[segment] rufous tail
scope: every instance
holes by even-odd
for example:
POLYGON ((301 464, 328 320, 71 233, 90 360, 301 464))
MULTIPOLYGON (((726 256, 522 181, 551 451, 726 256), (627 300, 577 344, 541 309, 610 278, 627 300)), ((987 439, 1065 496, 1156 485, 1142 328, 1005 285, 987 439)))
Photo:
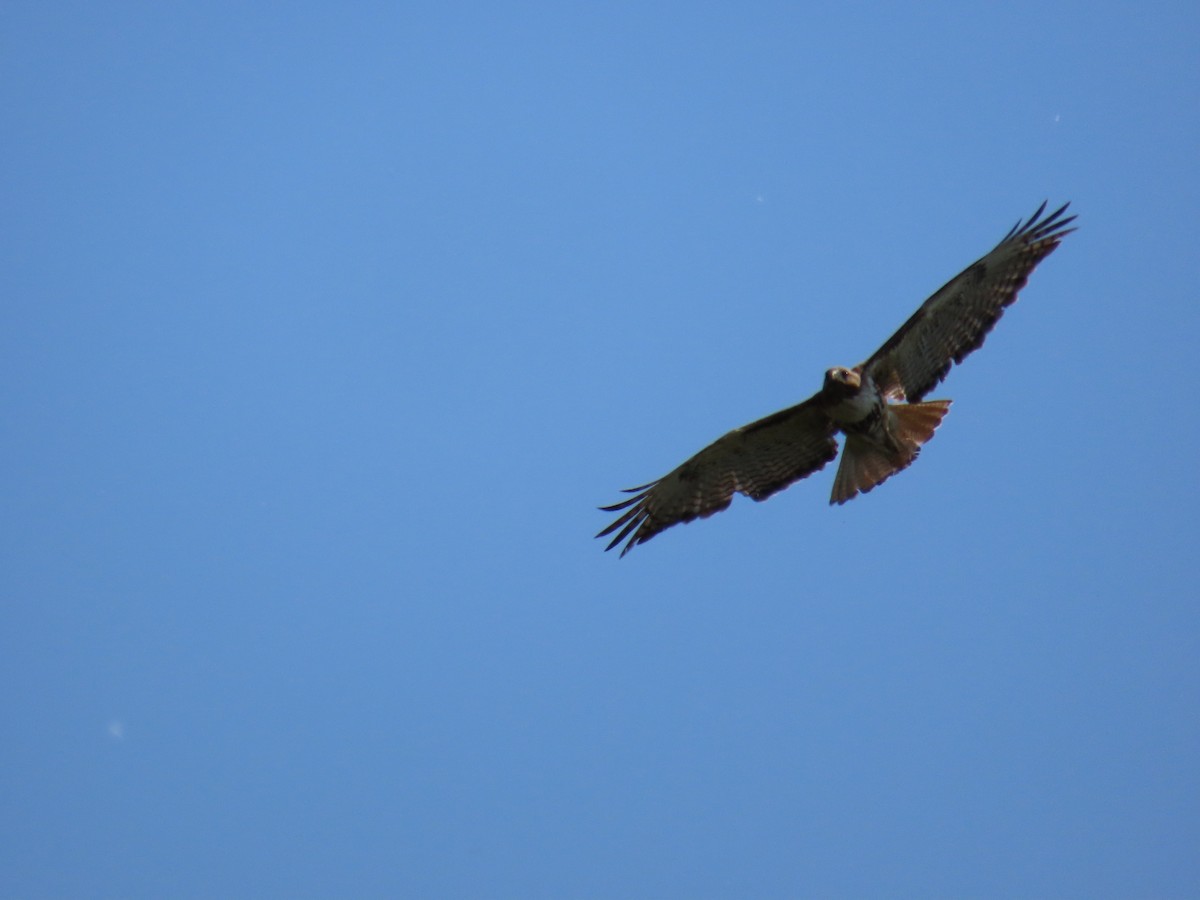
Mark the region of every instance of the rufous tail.
POLYGON ((882 447, 859 435, 848 434, 833 487, 830 504, 843 504, 860 493, 866 493, 894 474, 908 467, 919 455, 920 447, 932 438, 935 431, 948 411, 951 400, 938 400, 908 404, 893 404, 888 407, 891 420, 891 432, 898 446, 895 450, 882 447))

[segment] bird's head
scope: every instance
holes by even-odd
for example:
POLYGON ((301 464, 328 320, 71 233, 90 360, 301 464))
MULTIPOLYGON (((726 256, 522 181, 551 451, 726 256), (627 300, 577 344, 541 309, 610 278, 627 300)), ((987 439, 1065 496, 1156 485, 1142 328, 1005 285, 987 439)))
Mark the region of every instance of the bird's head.
POLYGON ((858 371, 841 367, 832 367, 825 374, 823 389, 824 393, 833 397, 840 398, 853 396, 858 393, 861 387, 861 378, 858 371))

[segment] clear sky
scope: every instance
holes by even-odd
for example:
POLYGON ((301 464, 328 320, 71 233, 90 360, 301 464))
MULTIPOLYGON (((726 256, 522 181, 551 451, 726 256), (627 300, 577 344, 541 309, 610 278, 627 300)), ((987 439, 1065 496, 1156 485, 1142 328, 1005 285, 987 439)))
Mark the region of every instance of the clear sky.
POLYGON ((0 897, 1194 897, 1200 894, 1200 496, 1195 356, 1200 342, 1196 241, 1200 230, 1200 5, 1018 2, 1012 3, 463 4, 5 3, 0 11, 0 491, 0 897), (729 512, 666 532, 621 560, 594 539, 620 489, 656 478, 729 429, 810 396, 828 366, 862 361, 937 287, 983 253, 1042 201, 1071 201, 1081 227, 1042 265, 985 346, 933 393, 956 404, 917 465, 864 498, 830 509, 831 467, 760 505, 739 496, 729 512))

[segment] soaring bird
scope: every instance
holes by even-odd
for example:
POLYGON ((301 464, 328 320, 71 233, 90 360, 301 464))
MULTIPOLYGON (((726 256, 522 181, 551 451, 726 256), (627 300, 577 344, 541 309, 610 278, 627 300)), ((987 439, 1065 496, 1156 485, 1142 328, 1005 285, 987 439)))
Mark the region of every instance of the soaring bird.
POLYGON ((1063 217, 1069 203, 1044 217, 1045 201, 1027 221, 1018 221, 994 249, 937 290, 868 360, 852 368, 832 367, 825 372, 822 388, 806 401, 729 432, 659 480, 624 491, 634 496, 601 510, 622 514, 596 537, 616 533, 606 548, 610 550, 628 537, 620 556, 675 524, 709 516, 728 507, 735 491, 760 501, 819 470, 838 455, 837 433, 845 435, 845 448, 834 480, 830 504, 841 504, 872 489, 913 463, 948 411, 951 400, 923 400, 926 394, 943 380, 951 368, 977 349, 1024 285, 1031 272, 1071 231, 1075 216, 1063 217))

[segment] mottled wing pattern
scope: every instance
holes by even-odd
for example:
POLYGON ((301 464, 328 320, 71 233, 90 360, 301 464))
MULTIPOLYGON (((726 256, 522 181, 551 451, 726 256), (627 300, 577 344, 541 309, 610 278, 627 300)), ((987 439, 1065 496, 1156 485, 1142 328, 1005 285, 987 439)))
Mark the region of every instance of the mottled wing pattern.
POLYGON ((759 501, 818 470, 836 456, 835 425, 818 407, 815 398, 730 432, 658 481, 625 491, 635 495, 623 502, 600 509, 613 512, 625 510, 620 517, 596 536, 601 537, 617 532, 606 549, 611 549, 629 537, 620 555, 673 525, 709 516, 728 507, 735 491, 759 501))
POLYGON ((1012 304, 1035 266, 1058 246, 1063 237, 1075 229, 1065 227, 1076 217, 1061 218, 1069 203, 1042 219, 1045 202, 1028 221, 1015 225, 997 247, 938 290, 882 347, 861 366, 881 390, 892 399, 920 400, 946 376, 952 364, 959 363, 980 346, 1007 306, 1012 304))

